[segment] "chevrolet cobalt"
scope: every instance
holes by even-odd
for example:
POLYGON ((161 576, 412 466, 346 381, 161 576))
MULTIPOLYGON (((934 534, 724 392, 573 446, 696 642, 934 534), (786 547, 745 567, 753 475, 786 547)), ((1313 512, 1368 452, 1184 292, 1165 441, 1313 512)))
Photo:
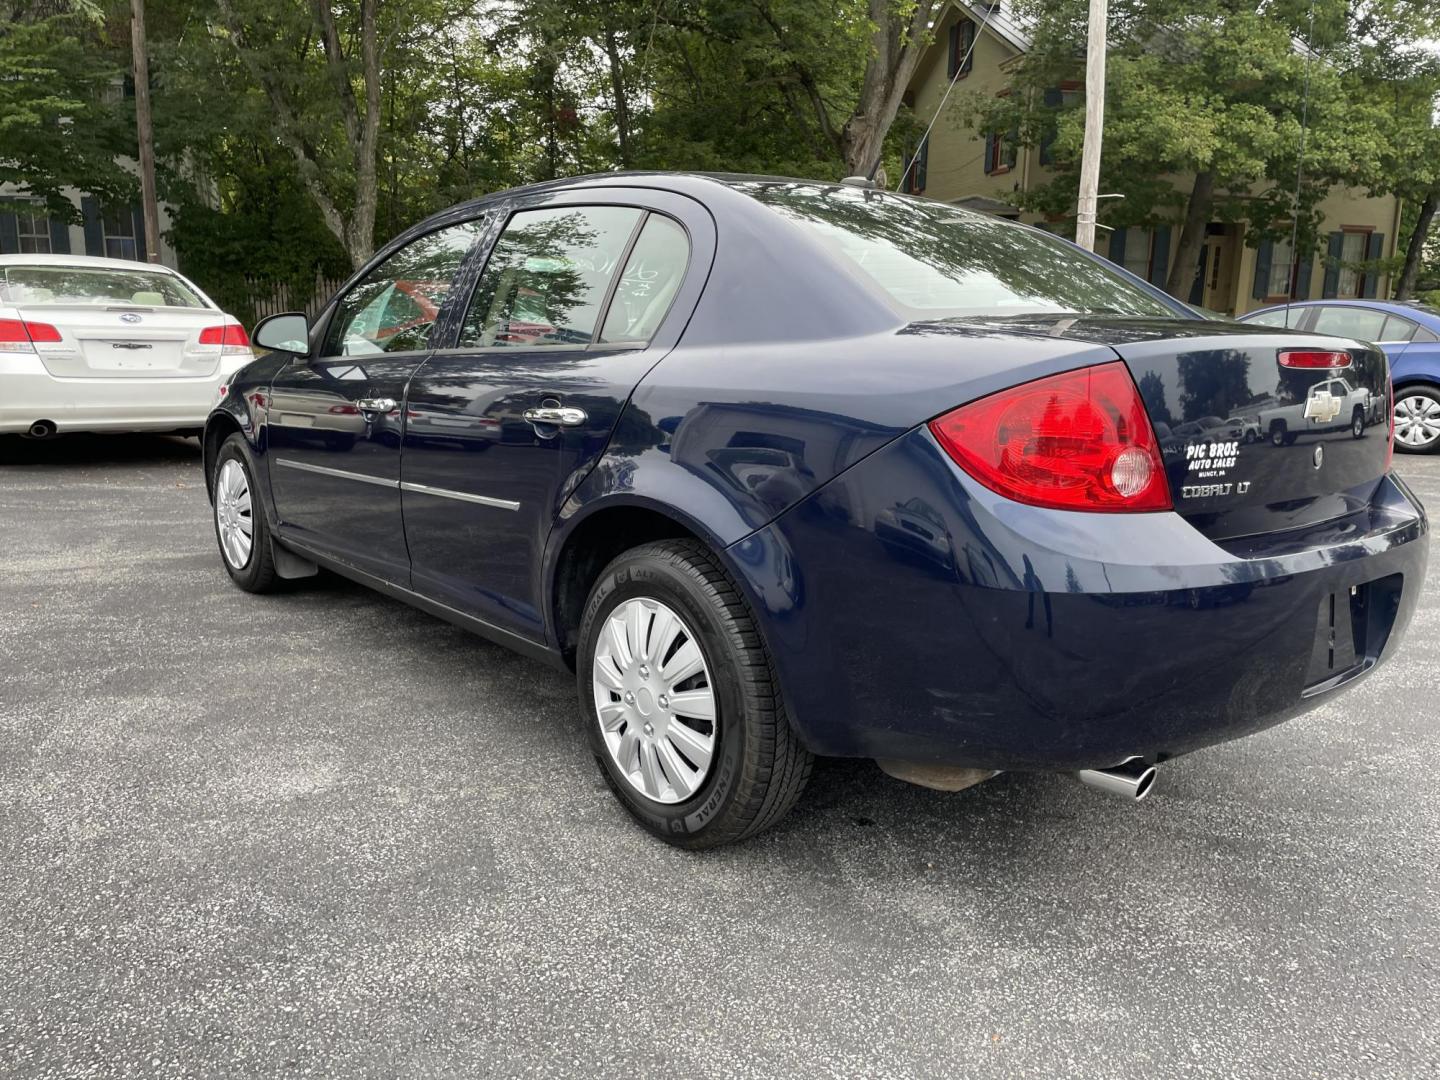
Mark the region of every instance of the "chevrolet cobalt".
POLYGON ((1427 520, 1416 498, 1393 473, 1387 360, 1368 343, 1205 319, 1143 281, 1043 230, 852 185, 738 176, 611 174, 505 192, 445 211, 389 243, 312 322, 294 313, 264 320, 253 336, 268 353, 236 374, 204 430, 205 464, 222 564, 238 587, 260 593, 324 567, 575 674, 588 744, 619 800, 647 830, 695 849, 745 838, 773 823, 795 803, 817 754, 872 758, 903 779, 954 790, 1004 770, 1058 770, 1137 799, 1166 759, 1262 729, 1328 701, 1395 652, 1416 604, 1427 559, 1427 520), (1207 419, 1275 414, 1300 438, 1246 440, 1207 419))

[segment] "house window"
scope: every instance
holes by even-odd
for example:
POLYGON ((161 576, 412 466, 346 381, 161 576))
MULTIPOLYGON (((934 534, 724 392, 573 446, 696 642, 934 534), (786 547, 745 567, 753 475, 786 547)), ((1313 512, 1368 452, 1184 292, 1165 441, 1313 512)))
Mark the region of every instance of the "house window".
POLYGON ((1292 293, 1293 280, 1292 276, 1293 248, 1289 239, 1274 241, 1271 250, 1271 260, 1266 290, 1267 297, 1290 297, 1292 293))
POLYGON ((106 257, 133 260, 138 258, 134 213, 128 206, 115 210, 106 209, 102 215, 103 241, 103 252, 106 257))
POLYGON ((19 209, 15 214, 18 238, 18 252, 24 254, 45 254, 52 253, 52 249, 49 218, 37 208, 28 211, 19 209))
POLYGON ((1123 265, 1129 271, 1144 280, 1150 280, 1154 235, 1154 230, 1131 228, 1126 230, 1123 265))
POLYGON ((953 80, 958 76, 962 77, 970 72, 973 66, 973 47, 975 42, 976 26, 970 20, 962 18, 950 27, 947 77, 953 80))
POLYGON ((1351 299, 1361 297, 1365 283, 1365 276, 1363 272, 1355 268, 1355 264, 1365 261, 1369 233, 1358 231, 1344 231, 1340 252, 1341 266, 1338 281, 1336 297, 1351 299))
POLYGON ((1018 133, 1013 130, 1006 133, 995 133, 987 136, 985 170, 986 174, 1004 173, 1014 166, 1017 160, 1016 146, 1018 133))

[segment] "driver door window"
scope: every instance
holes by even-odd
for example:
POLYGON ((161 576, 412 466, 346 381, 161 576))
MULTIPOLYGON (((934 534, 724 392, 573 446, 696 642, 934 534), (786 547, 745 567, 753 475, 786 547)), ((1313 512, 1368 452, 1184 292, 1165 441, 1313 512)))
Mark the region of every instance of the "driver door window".
POLYGON ((328 330, 323 356, 361 356, 427 349, 430 332, 465 256, 481 232, 482 220, 473 220, 442 229, 416 239, 372 270, 340 300, 328 330))
POLYGON ((595 340, 598 319, 619 263, 643 211, 629 207, 591 206, 540 209, 516 212, 497 240, 473 296, 462 327, 458 347, 469 348, 562 346, 581 349, 595 340))

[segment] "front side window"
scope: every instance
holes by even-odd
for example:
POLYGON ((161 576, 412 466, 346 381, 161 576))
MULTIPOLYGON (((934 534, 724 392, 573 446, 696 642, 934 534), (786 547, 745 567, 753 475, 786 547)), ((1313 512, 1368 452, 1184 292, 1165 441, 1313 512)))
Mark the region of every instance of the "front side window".
POLYGON ((379 353, 414 351, 427 348, 430 332, 467 252, 481 233, 483 219, 475 219, 426 234, 397 251, 370 272, 342 298, 333 317, 324 351, 325 355, 371 355, 379 353))
POLYGON ((1330 305, 1319 308, 1313 328, 1314 332, 1369 341, 1381 340, 1386 313, 1368 308, 1330 305))
POLYGON ((516 212, 497 240, 472 297, 460 334, 459 347, 528 347, 558 345, 585 346, 595 338, 600 311, 627 244, 644 211, 628 207, 594 206, 548 208, 516 212))
POLYGON ((203 308, 205 303, 184 280, 173 274, 140 268, 134 270, 58 265, 0 265, 0 301, 35 305, 42 304, 90 305, 103 306, 130 304, 155 307, 203 308))
POLYGON ((622 272, 607 313, 600 340, 604 342, 646 342, 652 337, 669 309, 683 279, 689 259, 689 243, 684 230, 674 221, 659 214, 649 214, 622 272))
POLYGON ((1023 315, 1049 313, 1104 313, 1175 318, 1178 313, 1150 292, 1073 247, 1041 231, 1001 219, 935 203, 838 186, 754 181, 734 185, 811 234, 845 267, 885 294, 911 318, 1023 315))

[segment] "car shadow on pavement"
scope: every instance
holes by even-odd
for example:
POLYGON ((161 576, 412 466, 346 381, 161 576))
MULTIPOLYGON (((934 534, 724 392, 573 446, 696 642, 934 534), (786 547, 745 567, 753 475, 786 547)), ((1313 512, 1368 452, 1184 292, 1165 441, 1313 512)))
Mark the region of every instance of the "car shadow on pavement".
POLYGON ((201 451, 199 439, 167 435, 137 434, 76 434, 35 441, 16 435, 0 435, 0 466, 33 466, 121 464, 147 465, 192 462, 200 463, 201 451))

